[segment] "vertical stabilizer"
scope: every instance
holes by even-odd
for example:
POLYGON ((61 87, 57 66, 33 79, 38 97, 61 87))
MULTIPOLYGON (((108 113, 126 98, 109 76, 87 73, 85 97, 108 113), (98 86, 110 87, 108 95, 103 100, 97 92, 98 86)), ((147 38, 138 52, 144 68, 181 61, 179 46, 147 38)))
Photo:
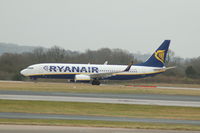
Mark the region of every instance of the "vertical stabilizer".
POLYGON ((170 40, 165 40, 160 46, 147 61, 143 63, 137 65, 143 66, 156 67, 161 67, 165 66, 165 63, 166 57, 170 43, 170 40))

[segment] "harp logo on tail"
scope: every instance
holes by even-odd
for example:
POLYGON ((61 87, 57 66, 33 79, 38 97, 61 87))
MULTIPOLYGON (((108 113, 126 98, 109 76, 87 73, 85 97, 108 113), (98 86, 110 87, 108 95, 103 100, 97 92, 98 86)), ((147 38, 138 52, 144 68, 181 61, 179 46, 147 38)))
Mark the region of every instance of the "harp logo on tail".
POLYGON ((155 58, 164 64, 164 62, 165 50, 157 50, 155 53, 155 58))

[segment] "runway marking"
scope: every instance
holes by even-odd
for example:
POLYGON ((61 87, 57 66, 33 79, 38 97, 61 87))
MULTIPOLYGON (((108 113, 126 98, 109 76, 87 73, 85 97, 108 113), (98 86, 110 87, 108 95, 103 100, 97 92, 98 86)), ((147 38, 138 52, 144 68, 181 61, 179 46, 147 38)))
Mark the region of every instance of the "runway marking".
POLYGON ((178 101, 160 100, 155 100, 137 99, 131 99, 113 98, 103 98, 85 97, 79 97, 61 96, 45 96, 27 95, 0 95, 0 99, 9 100, 23 100, 40 101, 54 101, 71 102, 83 102, 100 103, 104 103, 121 104, 135 104, 148 105, 152 105, 169 106, 176 106, 193 107, 200 107, 200 102, 198 101, 178 101))
POLYGON ((135 99, 152 100, 160 100, 177 101, 196 101, 200 102, 200 100, 199 96, 194 96, 188 95, 190 96, 184 95, 175 95, 157 94, 119 94, 101 93, 78 93, 60 92, 48 92, 30 91, 16 91, 4 90, 0 90, 0 94, 7 95, 28 95, 45 96, 60 96, 77 97, 85 97, 102 98, 109 98, 126 99, 135 99))

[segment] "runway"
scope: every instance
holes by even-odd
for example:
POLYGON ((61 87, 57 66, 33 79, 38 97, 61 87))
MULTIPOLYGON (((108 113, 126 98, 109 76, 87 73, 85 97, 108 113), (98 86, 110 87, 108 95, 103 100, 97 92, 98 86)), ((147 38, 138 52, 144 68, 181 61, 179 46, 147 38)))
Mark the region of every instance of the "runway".
MULTIPOLYGON (((196 107, 200 107, 200 100, 199 96, 176 95, 146 94, 113 94, 105 93, 107 94, 99 93, 73 93, 51 92, 28 91, 6 91, 0 90, 0 99, 16 100, 47 101, 51 101, 74 102, 87 102, 98 103, 133 104, 151 105, 174 106, 196 107)), ((98 116, 77 115, 47 114, 40 114, 18 113, 0 113, 0 118, 13 119, 41 119, 64 120, 90 120, 107 121, 130 122, 135 122, 154 123, 177 124, 200 125, 200 121, 196 120, 186 120, 164 119, 135 118, 125 117, 120 117, 98 116)), ((91 132, 102 132, 117 133, 117 131, 124 133, 134 132, 141 132, 141 130, 128 131, 118 130, 91 130, 91 132)), ((155 132, 158 130, 142 130, 142 133, 151 132, 155 132)), ((164 131, 164 133, 180 133, 175 131, 164 131)), ((70 133, 79 132, 79 131, 71 130, 70 128, 70 133)), ((49 132, 48 128, 47 130, 42 130, 42 132, 49 132)), ((24 133, 20 130, 19 131, 20 133, 24 133)), ((160 130, 157 131, 160 133, 160 130)), ((89 130, 85 130, 86 132, 89 130)), ((1 128, 0 131, 1 133, 1 128)))
POLYGON ((161 100, 178 101, 199 101, 200 103, 200 99, 199 96, 195 96, 177 95, 173 95, 155 94, 118 94, 100 93, 73 93, 55 92, 45 92, 27 91, 10 91, 0 90, 0 94, 11 95, 29 95, 46 96, 58 96, 75 97, 82 97, 99 98, 111 98, 128 99, 139 99, 156 100, 161 100))
POLYGON ((52 101, 73 102, 82 102, 103 103, 124 104, 131 104, 152 105, 172 106, 176 106, 197 107, 200 107, 200 98, 197 96, 188 96, 172 95, 168 95, 148 94, 117 94, 87 93, 70 93, 50 92, 43 92, 23 91, 0 91, 0 99, 15 100, 23 100, 44 101, 52 101))
POLYGON ((199 131, 186 131, 168 130, 161 130, 143 129, 131 129, 113 128, 109 128, 85 127, 73 127, 55 126, 44 126, 26 125, 0 125, 0 132, 3 133, 40 133, 199 133, 199 131))
POLYGON ((98 116, 80 115, 71 115, 53 114, 42 114, 24 113, 0 113, 0 118, 13 119, 43 119, 60 120, 90 120, 105 121, 130 122, 138 122, 153 123, 157 123, 174 124, 183 124, 196 125, 200 125, 200 121, 196 120, 184 120, 166 119, 162 119, 144 118, 138 118, 122 117, 118 117, 102 116, 98 116))

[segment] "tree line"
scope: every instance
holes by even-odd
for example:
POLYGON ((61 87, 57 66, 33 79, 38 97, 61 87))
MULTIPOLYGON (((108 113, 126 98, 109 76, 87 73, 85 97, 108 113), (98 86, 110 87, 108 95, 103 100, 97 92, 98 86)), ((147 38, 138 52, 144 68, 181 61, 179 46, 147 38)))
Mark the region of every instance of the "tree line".
MULTIPOLYGON (((84 52, 73 51, 64 49, 56 46, 55 46, 48 49, 41 48, 37 48, 32 51, 33 52, 17 53, 5 53, 0 56, 0 80, 24 80, 24 77, 20 75, 19 71, 30 65, 40 63, 81 63, 102 64, 106 61, 108 61, 110 65, 111 64, 120 64, 125 65, 132 61, 136 64, 141 62, 141 61, 134 58, 134 54, 122 49, 115 49, 103 48, 96 50, 89 50, 89 49, 84 52)), ((200 79, 200 57, 184 60, 175 56, 174 52, 170 51, 167 57, 167 66, 176 66, 176 69, 170 70, 163 74, 163 76, 168 77, 172 77, 187 78, 197 80, 195 79, 200 79)))

